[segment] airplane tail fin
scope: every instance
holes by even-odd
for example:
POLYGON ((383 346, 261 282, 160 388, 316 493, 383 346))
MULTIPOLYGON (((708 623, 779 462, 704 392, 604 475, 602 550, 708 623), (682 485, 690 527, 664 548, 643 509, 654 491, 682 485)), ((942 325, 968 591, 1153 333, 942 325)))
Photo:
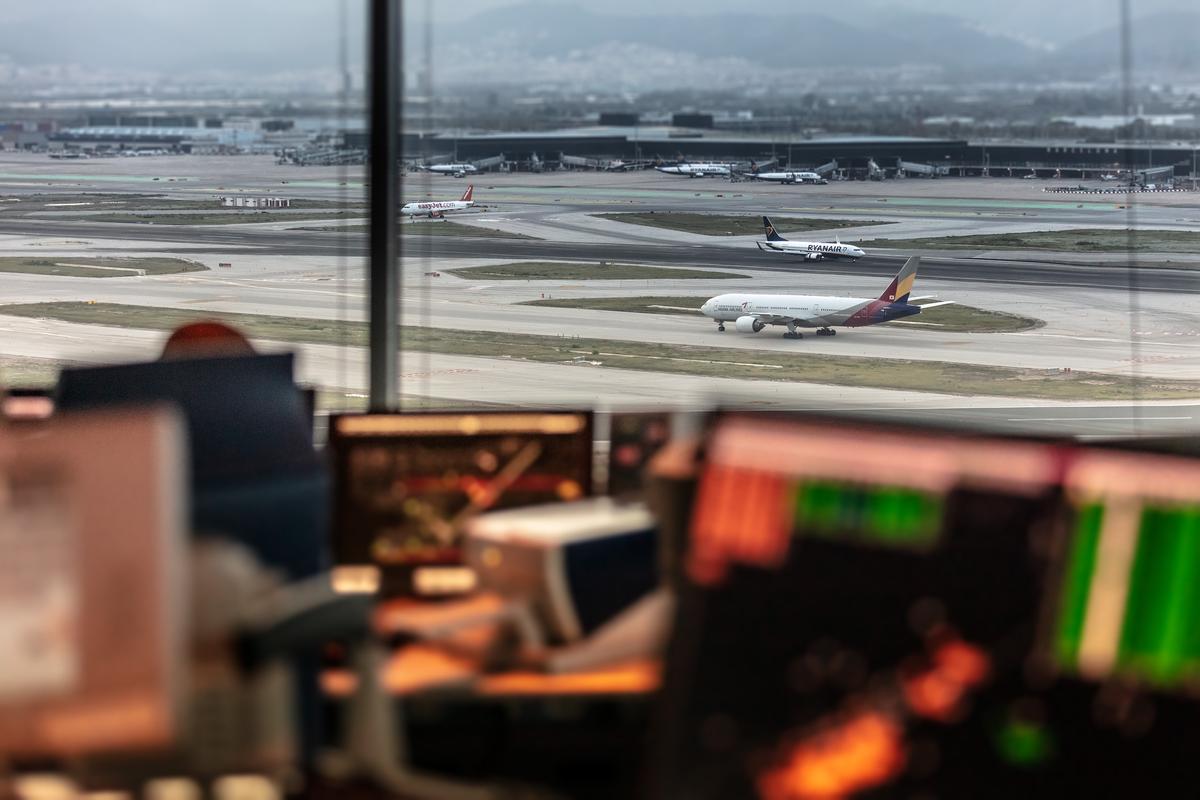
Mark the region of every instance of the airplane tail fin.
POLYGON ((878 299, 886 302, 907 303, 913 286, 920 261, 919 255, 908 258, 889 286, 878 299))
POLYGON ((784 237, 779 235, 769 218, 765 214, 762 218, 767 241, 785 241, 784 237))
POLYGON ((466 189, 461 198, 461 201, 470 202, 473 200, 473 183, 466 188, 466 189))

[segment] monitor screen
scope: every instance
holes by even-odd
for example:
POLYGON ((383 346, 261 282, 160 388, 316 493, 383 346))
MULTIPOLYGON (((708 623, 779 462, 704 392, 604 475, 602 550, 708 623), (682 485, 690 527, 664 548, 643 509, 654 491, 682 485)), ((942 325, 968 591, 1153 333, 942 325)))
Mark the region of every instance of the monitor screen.
POLYGON ((1086 450, 1075 459, 1064 481, 1072 522, 1055 551, 1055 590, 1047 600, 1047 632, 1044 653, 1060 672, 1098 680, 1116 676, 1127 682, 1188 691, 1200 690, 1200 462, 1178 457, 1086 450))
POLYGON ((413 577, 418 569, 462 563, 461 542, 466 521, 485 511, 577 499, 592 495, 592 415, 584 412, 477 412, 344 415, 331 419, 329 440, 335 480, 334 553, 339 566, 376 568, 385 592, 406 592, 414 589, 413 577))
POLYGON ((684 582, 664 678, 653 777, 660 796, 782 798, 861 795, 1011 797, 1053 791, 1094 795, 1163 793, 1200 755, 1190 731, 1200 713, 1200 593, 1193 579, 1200 560, 1200 465, 1186 459, 838 421, 724 416, 708 442, 691 523, 684 582))

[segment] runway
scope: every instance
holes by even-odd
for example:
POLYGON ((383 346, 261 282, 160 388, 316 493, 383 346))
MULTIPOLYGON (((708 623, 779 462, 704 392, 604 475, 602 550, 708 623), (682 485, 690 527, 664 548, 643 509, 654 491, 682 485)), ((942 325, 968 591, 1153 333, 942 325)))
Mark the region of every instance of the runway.
MULTIPOLYGON (((818 264, 762 252, 751 246, 631 244, 557 242, 500 238, 402 237, 402 254, 426 254, 438 259, 577 260, 754 270, 767 272, 806 273, 888 277, 894 274, 905 255, 867 257, 854 262, 825 261, 818 264)), ((341 257, 366 255, 366 243, 363 235, 302 231, 288 231, 226 226, 119 225, 96 222, 24 221, 0 221, 0 235, 53 237, 70 239, 139 241, 160 245, 154 250, 179 254, 231 254, 256 250, 274 255, 341 257)), ((1055 286, 1182 293, 1200 293, 1200 270, 1139 266, 1132 278, 1127 266, 1101 263, 1083 264, 1054 261, 1052 255, 1036 262, 976 257, 968 253, 954 256, 922 256, 922 274, 929 279, 1034 286, 1055 286)), ((102 243, 88 249, 101 253, 107 248, 102 243)))

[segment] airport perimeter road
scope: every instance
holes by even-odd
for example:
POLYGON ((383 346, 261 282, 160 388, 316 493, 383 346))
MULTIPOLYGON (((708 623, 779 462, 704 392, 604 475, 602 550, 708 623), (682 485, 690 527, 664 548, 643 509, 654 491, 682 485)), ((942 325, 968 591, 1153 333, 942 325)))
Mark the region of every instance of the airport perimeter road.
MULTIPOLYGON (((442 259, 576 260, 750 269, 764 271, 802 272, 815 266, 779 255, 764 253, 748 246, 696 245, 657 245, 638 243, 578 243, 512 239, 464 238, 440 236, 424 240, 405 239, 405 247, 442 259)), ((130 240, 165 245, 156 249, 177 254, 238 252, 253 248, 272 255, 339 256, 365 256, 365 237, 320 232, 196 226, 136 225, 24 220, 0 223, 0 234, 122 240, 126 249, 130 240)), ((974 258, 965 255, 952 257, 924 256, 921 275, 939 280, 1126 290, 1131 287, 1129 271, 1124 266, 974 258)), ((1200 272, 1181 269, 1142 267, 1135 272, 1138 290, 1200 294, 1200 272)), ((891 276, 903 256, 872 256, 856 262, 821 262, 818 271, 828 274, 891 276)), ((92 245, 91 252, 103 252, 103 246, 92 245)))

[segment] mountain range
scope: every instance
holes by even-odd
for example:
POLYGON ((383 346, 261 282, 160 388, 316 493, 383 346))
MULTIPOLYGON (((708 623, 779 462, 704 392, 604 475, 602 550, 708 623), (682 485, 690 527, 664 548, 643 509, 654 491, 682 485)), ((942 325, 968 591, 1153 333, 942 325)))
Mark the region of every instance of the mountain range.
MULTIPOLYGON (((862 0, 848 0, 861 8, 856 14, 772 14, 766 17, 730 12, 707 15, 615 15, 557 3, 532 3, 488 10, 466 20, 437 24, 433 32, 435 63, 442 83, 484 80, 500 83, 552 79, 556 69, 566 78, 584 73, 589 61, 600 80, 608 70, 625 73, 624 62, 613 68, 614 57, 642 56, 656 72, 672 55, 689 67, 715 62, 725 69, 742 69, 747 77, 810 70, 874 71, 907 66, 928 66, 948 82, 992 80, 1047 81, 1093 79, 1114 73, 1120 66, 1120 37, 1117 27, 1108 27, 1052 47, 1040 39, 1004 33, 954 15, 902 9, 869 10, 862 0), (471 66, 488 64, 486 73, 471 66)), ((1134 20, 1134 64, 1139 75, 1170 73, 1183 78, 1200 66, 1192 32, 1200 28, 1200 13, 1170 10, 1134 20)), ((417 26, 406 39, 409 55, 423 53, 422 30, 417 26)), ((697 75, 690 82, 703 84, 705 75, 697 75)), ((688 83, 689 75, 679 75, 679 82, 688 83)))
MULTIPOLYGON (((889 78, 907 74, 912 85, 1005 81, 1045 82, 1110 78, 1120 66, 1120 43, 1114 3, 1097 4, 1094 0, 1007 0, 1002 4, 964 4, 959 0, 840 0, 835 4, 805 0, 760 0, 747 11, 732 11, 720 0, 607 0, 603 6, 581 0, 506 3, 510 0, 471 0, 465 7, 452 3, 409 3, 405 34, 407 65, 414 73, 425 67, 425 29, 417 12, 430 8, 438 21, 432 26, 434 85, 569 85, 584 89, 725 88, 737 91, 780 85, 801 86, 856 79, 860 85, 887 85, 889 78)), ((0 72, 28 66, 77 65, 62 75, 122 73, 177 82, 219 74, 248 85, 269 74, 334 72, 344 51, 350 71, 360 72, 363 61, 363 3, 349 0, 291 0, 287 3, 246 4, 243 0, 207 0, 204 5, 127 0, 41 0, 37 3, 11 3, 0 26, 0 72)), ((1200 17, 1189 0, 1137 0, 1134 64, 1139 77, 1200 83, 1200 49, 1193 44, 1200 17)))

